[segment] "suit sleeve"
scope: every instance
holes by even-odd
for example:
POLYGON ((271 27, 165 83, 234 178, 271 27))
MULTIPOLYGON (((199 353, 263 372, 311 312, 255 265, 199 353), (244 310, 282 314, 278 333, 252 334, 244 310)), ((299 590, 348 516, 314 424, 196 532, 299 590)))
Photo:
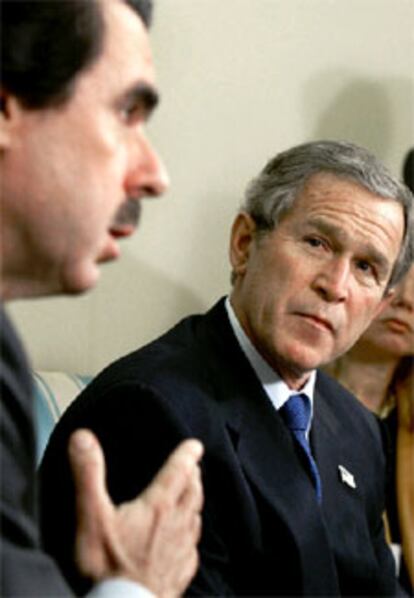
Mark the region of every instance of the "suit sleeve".
POLYGON ((1 494, 0 503, 1 531, 0 551, 1 555, 0 582, 1 596, 68 596, 70 592, 55 563, 42 549, 40 545, 37 511, 37 494, 35 464, 34 430, 32 412, 31 382, 24 354, 10 325, 2 312, 0 320, 1 331, 0 380, 1 387, 0 452, 1 494))

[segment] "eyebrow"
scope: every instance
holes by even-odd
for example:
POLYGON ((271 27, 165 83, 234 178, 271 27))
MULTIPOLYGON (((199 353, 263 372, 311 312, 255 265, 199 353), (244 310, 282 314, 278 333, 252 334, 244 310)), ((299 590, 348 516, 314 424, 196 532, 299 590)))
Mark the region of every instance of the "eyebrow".
POLYGON ((143 108, 148 117, 160 102, 160 96, 156 89, 147 83, 139 82, 134 85, 122 95, 121 103, 140 104, 143 108))
MULTIPOLYGON (((367 256, 378 268, 383 275, 386 276, 390 272, 391 268, 390 262, 384 254, 376 249, 373 245, 368 243, 368 244, 363 245, 362 254, 367 256)), ((307 223, 308 225, 317 229, 327 235, 332 235, 342 242, 346 241, 349 237, 343 230, 343 229, 319 218, 312 218, 307 223)))

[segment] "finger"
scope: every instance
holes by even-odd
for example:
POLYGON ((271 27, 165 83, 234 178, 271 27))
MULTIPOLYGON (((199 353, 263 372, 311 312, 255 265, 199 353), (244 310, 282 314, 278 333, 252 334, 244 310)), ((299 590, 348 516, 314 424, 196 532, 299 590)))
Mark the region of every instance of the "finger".
POLYGON ((101 578, 107 569, 107 554, 103 547, 107 545, 107 537, 111 535, 108 526, 112 520, 113 506, 106 491, 105 478, 105 463, 103 453, 99 442, 91 431, 83 429, 77 431, 70 437, 68 449, 69 457, 74 479, 77 516, 75 551, 75 558, 80 571, 96 580, 101 578))
POLYGON ((199 512, 201 511, 203 503, 203 490, 201 478, 201 470, 197 466, 180 498, 180 505, 181 509, 190 513, 199 512))
POLYGON ((69 440, 69 459, 76 488, 76 494, 87 508, 91 500, 94 501, 106 496, 105 483, 105 461, 101 447, 97 439, 91 431, 82 429, 73 433, 69 440))
POLYGON ((105 463, 103 453, 100 444, 92 432, 85 429, 75 431, 70 438, 68 450, 70 463, 74 479, 78 521, 78 526, 86 529, 96 523, 97 514, 108 508, 110 504, 109 498, 106 491, 105 478, 105 463))
POLYGON ((158 497, 161 492, 164 496, 164 500, 171 504, 175 504, 186 490, 201 458, 203 453, 203 445, 197 440, 191 439, 183 442, 175 449, 168 459, 151 484, 144 493, 145 499, 151 500, 153 494, 158 497))

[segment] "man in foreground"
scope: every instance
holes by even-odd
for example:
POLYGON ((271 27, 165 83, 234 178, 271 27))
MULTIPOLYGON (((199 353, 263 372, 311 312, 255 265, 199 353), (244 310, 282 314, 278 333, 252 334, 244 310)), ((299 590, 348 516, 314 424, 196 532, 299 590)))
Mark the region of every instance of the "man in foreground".
MULTIPOLYGON (((0 139, 1 217, 1 300, 85 291, 97 282, 100 264, 119 256, 118 238, 132 234, 137 224, 141 197, 161 195, 169 182, 163 167, 145 135, 145 123, 158 100, 147 30, 151 14, 150 0, 98 0, 42 1, 2 0, 0 139)), ((143 494, 115 507, 105 489, 105 468, 101 448, 91 432, 80 429, 67 442, 76 498, 76 544, 73 555, 79 570, 97 584, 93 595, 127 596, 172 596, 181 594, 196 571, 198 559, 196 545, 199 536, 202 495, 198 465, 203 447, 195 440, 181 444, 143 494)), ((0 316, 1 334, 0 374, 1 386, 1 596, 69 596, 70 590, 54 562, 42 549, 38 530, 34 430, 31 399, 32 387, 29 367, 14 329, 1 308, 0 316)), ((59 519, 67 518, 63 508, 59 519)))
POLYGON ((63 449, 73 428, 82 424, 92 428, 102 442, 108 461, 108 487, 115 501, 128 499, 142 488, 175 443, 188 436, 198 436, 204 443, 203 479, 206 499, 200 548, 201 567, 189 590, 198 595, 296 595, 311 596, 358 595, 394 595, 397 591, 393 560, 384 538, 382 522, 384 503, 384 461, 378 424, 353 396, 317 368, 349 349, 380 309, 384 300, 413 260, 413 197, 370 153, 349 143, 317 142, 296 147, 274 158, 248 188, 245 202, 232 227, 230 245, 233 287, 229 299, 222 300, 205 315, 187 318, 159 339, 112 364, 84 392, 64 416, 54 434, 43 464, 45 528, 48 549, 58 558, 76 586, 79 581, 71 574, 70 547, 73 542, 73 522, 61 527, 56 503, 73 509, 73 492, 63 449), (127 471, 124 465, 131 453, 138 459, 127 471))

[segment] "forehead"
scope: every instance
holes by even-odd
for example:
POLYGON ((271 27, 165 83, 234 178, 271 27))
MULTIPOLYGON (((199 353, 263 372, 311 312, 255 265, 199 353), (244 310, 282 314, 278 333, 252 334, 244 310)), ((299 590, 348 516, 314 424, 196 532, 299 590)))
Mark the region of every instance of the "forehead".
POLYGON ((404 218, 402 206, 397 202, 374 194, 355 182, 327 173, 319 173, 309 179, 300 193, 287 217, 289 219, 304 223, 324 223, 350 240, 368 239, 391 250, 397 254, 401 245, 404 228, 404 218))
POLYGON ((139 15, 122 0, 100 0, 104 23, 104 31, 102 51, 95 63, 79 77, 78 87, 88 86, 102 92, 109 90, 118 90, 120 86, 130 86, 143 83, 153 87, 155 83, 155 76, 151 49, 147 30, 139 15))

